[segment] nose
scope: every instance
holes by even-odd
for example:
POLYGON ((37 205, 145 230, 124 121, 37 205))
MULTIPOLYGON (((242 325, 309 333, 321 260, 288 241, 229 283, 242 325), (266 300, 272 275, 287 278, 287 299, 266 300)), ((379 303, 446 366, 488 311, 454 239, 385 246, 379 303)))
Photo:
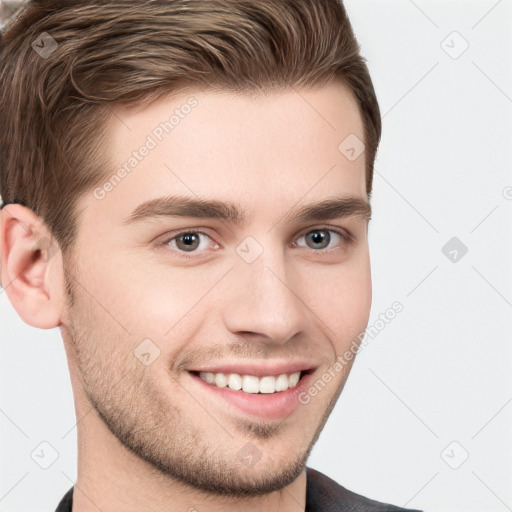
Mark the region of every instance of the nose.
POLYGON ((301 292, 293 273, 293 268, 286 268, 283 258, 271 257, 264 257, 265 253, 256 260, 249 264, 243 261, 237 262, 234 269, 230 273, 228 282, 224 283, 223 295, 223 318, 226 328, 235 335, 239 337, 251 337, 268 344, 283 345, 293 338, 306 330, 311 317, 306 298, 301 296, 301 292))

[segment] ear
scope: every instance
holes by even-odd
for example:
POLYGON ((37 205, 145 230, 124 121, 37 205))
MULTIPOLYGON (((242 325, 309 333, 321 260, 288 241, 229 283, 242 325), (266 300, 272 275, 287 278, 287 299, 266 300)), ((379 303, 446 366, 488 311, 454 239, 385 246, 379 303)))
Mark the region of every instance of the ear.
POLYGON ((59 326, 65 300, 65 281, 60 248, 43 221, 31 210, 19 204, 8 204, 0 212, 0 243, 1 263, 0 270, 2 286, 12 305, 22 320, 30 326, 47 329, 59 326))

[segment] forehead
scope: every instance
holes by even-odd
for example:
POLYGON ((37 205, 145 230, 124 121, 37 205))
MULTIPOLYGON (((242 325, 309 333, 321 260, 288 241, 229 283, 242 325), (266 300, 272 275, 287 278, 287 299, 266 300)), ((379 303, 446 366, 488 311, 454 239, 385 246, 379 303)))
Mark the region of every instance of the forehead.
POLYGON ((108 149, 109 171, 104 182, 106 193, 102 200, 95 199, 90 193, 85 199, 90 214, 106 215, 119 223, 140 203, 164 195, 186 195, 240 203, 247 212, 259 210, 274 212, 279 205, 285 207, 323 199, 327 196, 344 196, 366 198, 364 152, 359 158, 349 159, 343 151, 346 139, 364 141, 364 130, 357 103, 349 89, 340 83, 314 89, 294 89, 251 96, 222 91, 192 91, 162 98, 144 108, 116 108, 108 132, 108 149))

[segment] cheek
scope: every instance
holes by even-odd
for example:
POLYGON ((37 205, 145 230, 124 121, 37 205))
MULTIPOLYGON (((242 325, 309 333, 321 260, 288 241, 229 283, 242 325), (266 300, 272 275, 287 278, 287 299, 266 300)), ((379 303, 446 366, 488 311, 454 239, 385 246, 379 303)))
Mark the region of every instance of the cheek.
POLYGON ((135 250, 133 253, 120 251, 109 258, 108 251, 103 251, 101 258, 93 254, 82 259, 88 263, 83 270, 83 278, 87 280, 87 290, 111 316, 111 320, 119 323, 129 332, 136 336, 149 336, 156 333, 161 336, 186 315, 189 310, 201 299, 217 278, 217 272, 209 276, 191 269, 179 268, 171 269, 154 258, 143 258, 135 250))
MULTIPOLYGON (((188 339, 201 322, 195 322, 199 304, 204 307, 208 302, 208 292, 228 270, 230 266, 200 266, 193 268, 175 268, 170 270, 157 259, 145 260, 135 255, 122 253, 106 262, 104 256, 101 261, 93 253, 87 260, 89 264, 87 289, 110 314, 106 321, 119 323, 129 332, 133 342, 149 338, 159 346, 168 345, 171 338, 180 339, 185 330, 188 339)), ((327 265, 312 264, 291 269, 290 274, 296 284, 295 289, 305 302, 329 328, 326 333, 331 339, 336 332, 336 343, 343 344, 366 328, 370 313, 372 293, 369 254, 366 246, 362 246, 348 261, 339 264, 327 265)), ((210 308, 220 307, 214 304, 210 308)))
POLYGON ((326 333, 333 341, 337 353, 344 351, 346 346, 350 346, 351 340, 357 340, 359 335, 366 330, 370 314, 372 298, 372 291, 371 274, 369 257, 363 257, 352 263, 335 267, 319 281, 316 280, 314 302, 319 305, 314 309, 329 328, 326 333))
MULTIPOLYGON (((210 304, 208 293, 229 268, 203 268, 199 266, 194 268, 172 268, 169 264, 164 265, 157 260, 146 262, 142 260, 132 261, 127 257, 129 264, 125 264, 124 271, 109 276, 104 288, 118 290, 111 295, 117 302, 115 307, 119 319, 130 333, 133 343, 150 339, 167 359, 175 356, 196 334, 201 328, 206 316, 205 306, 211 313, 219 304, 210 304)), ((157 366, 164 363, 164 357, 158 359, 157 366)))

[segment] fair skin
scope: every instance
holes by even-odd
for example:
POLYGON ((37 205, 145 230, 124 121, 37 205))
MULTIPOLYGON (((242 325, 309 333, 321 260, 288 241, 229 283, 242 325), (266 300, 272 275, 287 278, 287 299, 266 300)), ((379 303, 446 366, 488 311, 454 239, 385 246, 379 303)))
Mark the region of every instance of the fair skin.
POLYGON ((257 97, 242 97, 229 92, 196 91, 160 100, 145 109, 118 108, 108 134, 109 159, 114 173, 172 111, 193 96, 199 104, 101 201, 89 192, 79 199, 80 218, 74 266, 66 266, 59 250, 50 257, 36 245, 50 236, 44 224, 28 209, 16 204, 4 207, 1 218, 2 282, 13 306, 24 322, 39 328, 60 327, 69 365, 77 418, 78 474, 74 492, 73 512, 158 511, 304 511, 306 487, 305 461, 347 378, 352 362, 339 371, 307 405, 299 402, 297 393, 307 391, 366 328, 371 308, 371 275, 367 235, 368 219, 358 210, 351 215, 292 220, 295 209, 330 199, 354 199, 367 204, 364 155, 351 162, 337 148, 350 133, 363 140, 363 126, 354 97, 342 85, 332 85, 314 89, 290 90, 257 97), (245 215, 243 220, 164 215, 125 222, 137 206, 149 200, 169 195, 234 204, 245 215), (301 372, 301 380, 291 389, 274 393, 252 393, 221 388, 198 377, 199 371, 264 377, 301 372), (143 352, 150 354, 151 362, 144 364, 133 353, 147 339, 143 352), (67 302, 66 278, 74 295, 74 305, 67 302), (246 453, 255 454, 254 462, 242 462, 246 453), (350 233, 352 240, 343 239, 338 233, 350 233), (249 263, 243 255, 259 256, 249 263))

